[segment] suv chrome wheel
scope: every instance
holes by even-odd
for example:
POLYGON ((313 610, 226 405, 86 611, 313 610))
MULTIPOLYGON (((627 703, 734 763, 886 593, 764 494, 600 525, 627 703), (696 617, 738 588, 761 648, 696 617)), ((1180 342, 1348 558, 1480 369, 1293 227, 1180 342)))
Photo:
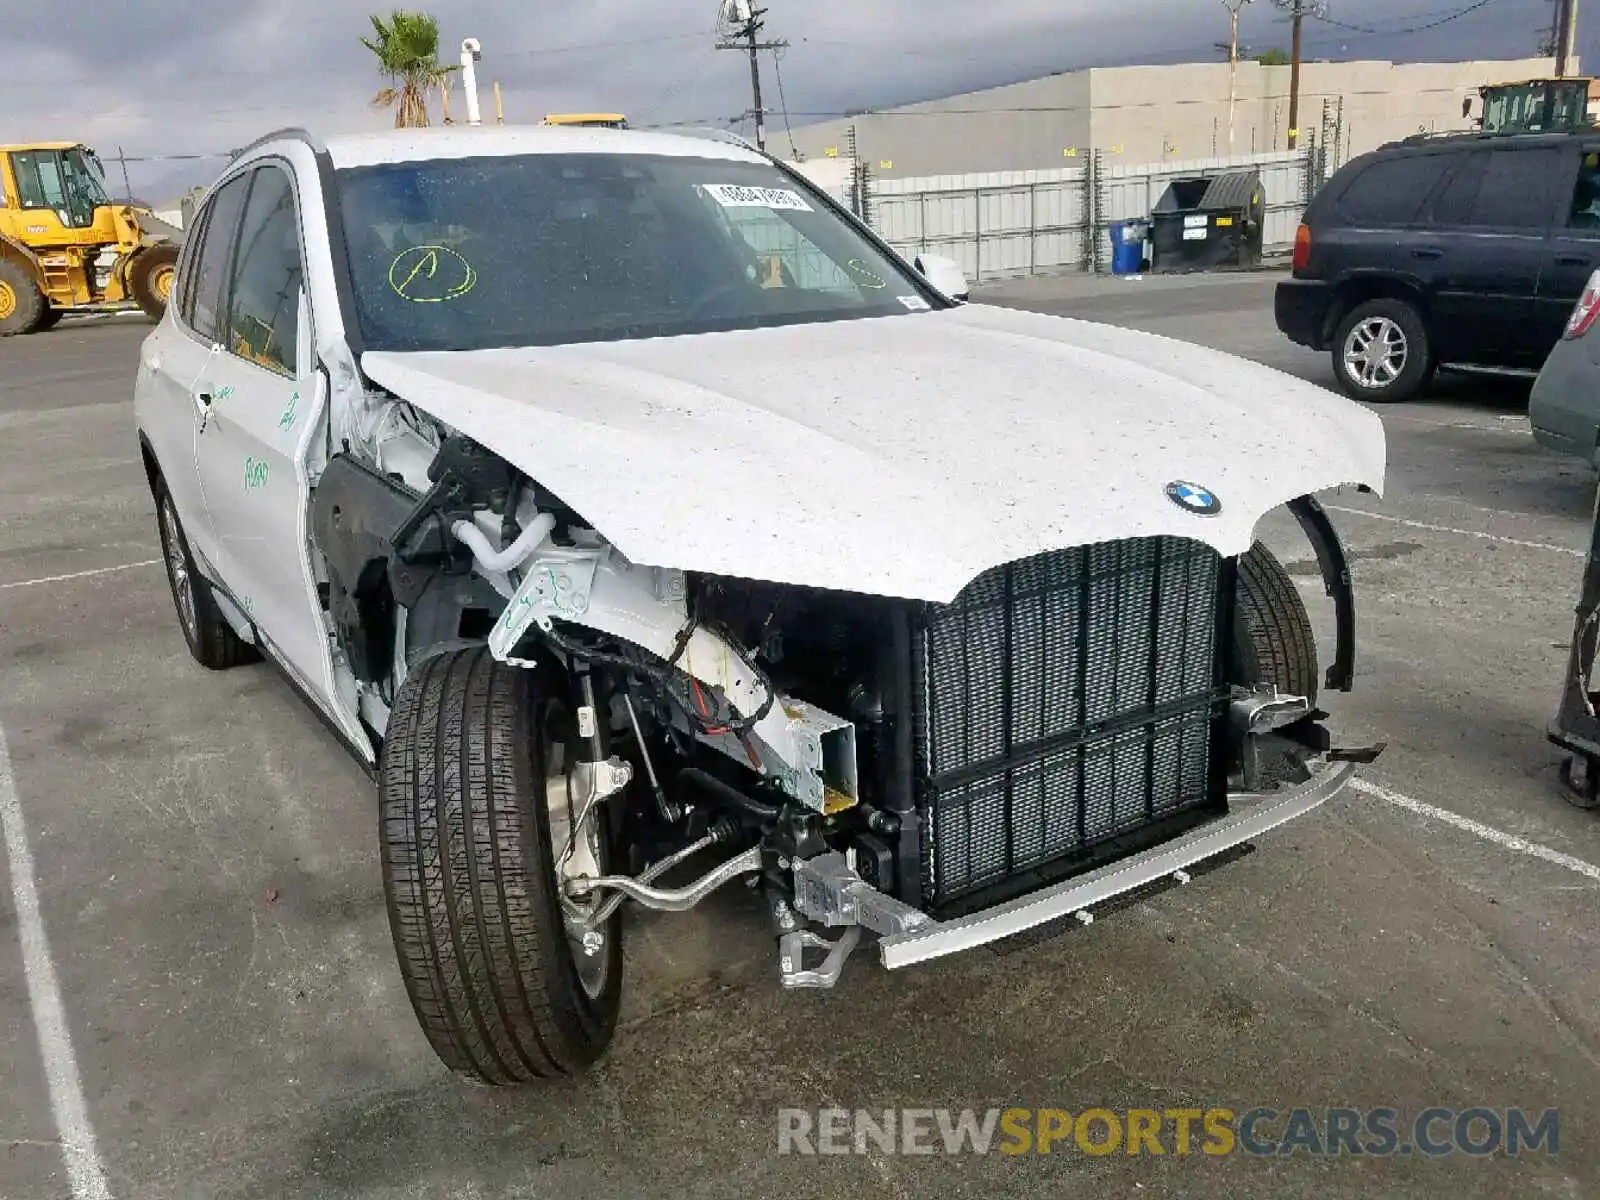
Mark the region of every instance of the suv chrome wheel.
POLYGON ((170 496, 163 496, 161 506, 161 520, 167 570, 180 620, 186 638, 193 646, 199 639, 194 589, 184 542, 170 496))
POLYGON ((1406 334, 1396 322, 1387 316, 1373 316, 1355 325, 1346 337, 1343 352, 1345 369, 1351 379, 1364 388, 1378 389, 1392 385, 1404 371, 1410 350, 1406 334))

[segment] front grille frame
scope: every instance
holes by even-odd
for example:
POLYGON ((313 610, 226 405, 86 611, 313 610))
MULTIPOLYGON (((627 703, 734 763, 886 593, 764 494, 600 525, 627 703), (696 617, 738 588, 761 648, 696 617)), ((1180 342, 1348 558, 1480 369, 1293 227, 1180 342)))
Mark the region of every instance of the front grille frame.
MULTIPOLYGON (((1231 738, 1227 709, 1235 618, 1236 560, 1190 539, 1121 539, 1061 552, 1081 554, 1088 564, 1090 553, 1147 541, 1213 556, 1215 569, 1209 689, 1196 690, 1169 711, 1156 704, 1153 670, 1145 705, 1128 714, 1029 744, 1020 760, 1011 752, 1016 682, 1011 676, 1015 659, 1009 644, 1001 650, 1000 719, 1006 742, 1000 757, 941 774, 933 773, 928 744, 929 702, 924 675, 928 630, 951 606, 919 602, 907 605, 895 631, 896 678, 891 683, 897 730, 895 759, 902 784, 889 799, 905 819, 897 854, 897 895, 935 915, 952 916, 982 908, 1086 871, 1180 834, 1226 810, 1231 738), (1120 733, 1139 730, 1146 759, 1144 780, 1155 781, 1156 732, 1164 720, 1187 718, 1206 728, 1209 737, 1202 796, 1185 792, 1180 806, 1156 812, 1147 786, 1144 819, 1097 837, 1084 837, 1084 764, 1091 749, 1105 746, 1120 733), (938 875, 932 871, 929 840, 939 801, 965 782, 993 778, 998 767, 1004 777, 1004 876, 957 889, 941 889, 938 875), (1077 779, 1072 785, 1079 837, 1058 853, 1017 864, 1014 810, 1018 773, 1062 754, 1076 754, 1077 779)), ((1163 597, 1159 550, 1150 594, 1152 631, 1163 597)), ((1076 700, 1084 705, 1088 653, 1077 655, 1076 700)), ((1023 560, 998 568, 1007 589, 1014 586, 1017 568, 1037 560, 1023 560)), ((1004 620, 1004 636, 1015 637, 1017 619, 1004 620)), ((1015 614, 1009 589, 1003 603, 1015 614)))

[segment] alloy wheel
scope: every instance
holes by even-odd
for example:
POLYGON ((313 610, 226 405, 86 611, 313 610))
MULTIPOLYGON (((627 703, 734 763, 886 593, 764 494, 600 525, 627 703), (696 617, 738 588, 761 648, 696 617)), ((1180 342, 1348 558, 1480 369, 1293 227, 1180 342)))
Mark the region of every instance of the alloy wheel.
POLYGON ((182 627, 187 639, 193 644, 198 640, 198 626, 194 585, 180 527, 170 497, 163 497, 161 519, 166 565, 182 627))
POLYGON ((1362 388, 1375 390, 1391 386, 1404 371, 1410 351, 1408 339, 1398 323, 1386 316, 1376 316, 1360 322, 1352 328, 1346 339, 1343 351, 1343 364, 1350 378, 1362 388))

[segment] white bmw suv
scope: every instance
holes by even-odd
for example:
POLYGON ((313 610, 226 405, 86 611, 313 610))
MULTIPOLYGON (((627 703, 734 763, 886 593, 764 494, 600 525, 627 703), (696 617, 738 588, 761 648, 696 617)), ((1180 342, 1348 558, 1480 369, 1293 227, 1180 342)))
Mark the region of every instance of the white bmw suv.
POLYGON ((1182 882, 1338 794, 1375 750, 1334 749, 1317 693, 1351 687, 1355 612, 1343 550, 1314 493, 1343 483, 1381 489, 1386 445, 1376 416, 1321 389, 1229 355, 1113 327, 965 303, 954 263, 905 259, 801 174, 734 139, 590 129, 460 127, 322 140, 296 130, 267 136, 236 158, 197 209, 167 314, 142 347, 134 407, 179 622, 193 657, 210 669, 269 659, 379 783, 383 875, 398 962, 417 1016, 444 1063, 474 1080, 508 1084, 583 1069, 612 1039, 621 983, 623 904, 682 911, 734 879, 763 889, 784 986, 831 986, 864 937, 889 969, 920 963, 1060 920, 1070 927, 1148 889, 1182 882), (1309 536, 1334 603, 1336 639, 1325 675, 1300 593, 1254 532, 1262 516, 1286 504, 1309 536))

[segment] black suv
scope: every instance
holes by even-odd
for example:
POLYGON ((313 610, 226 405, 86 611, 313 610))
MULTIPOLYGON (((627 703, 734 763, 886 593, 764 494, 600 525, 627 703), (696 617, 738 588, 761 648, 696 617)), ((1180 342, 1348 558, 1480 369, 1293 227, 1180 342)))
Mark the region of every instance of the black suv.
POLYGON ((1441 365, 1536 372, 1558 340, 1577 299, 1600 260, 1600 130, 1576 133, 1515 136, 1476 134, 1410 138, 1357 157, 1340 169, 1314 197, 1297 232, 1292 278, 1278 285, 1275 298, 1276 325, 1294 342, 1330 352, 1341 388, 1358 400, 1397 401, 1417 394, 1441 365))

